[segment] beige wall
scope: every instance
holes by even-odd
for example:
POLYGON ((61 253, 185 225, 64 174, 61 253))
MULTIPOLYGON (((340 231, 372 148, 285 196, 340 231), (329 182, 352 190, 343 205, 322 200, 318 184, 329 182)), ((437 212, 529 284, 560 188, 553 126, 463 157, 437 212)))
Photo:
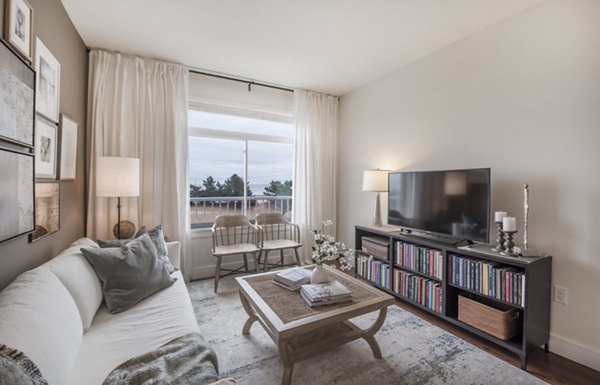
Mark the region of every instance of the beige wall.
POLYGON ((595 0, 567 1, 548 0, 539 5, 475 34, 342 97, 340 105, 338 212, 339 234, 343 241, 354 244, 353 225, 369 223, 374 205, 374 193, 361 192, 362 170, 378 168, 417 170, 487 167, 492 168, 492 211, 503 209, 517 216, 519 223, 518 241, 522 243, 522 185, 527 182, 531 185, 529 245, 553 255, 553 284, 568 288, 568 305, 552 303, 550 349, 560 354, 600 370, 600 267, 598 225, 600 208, 600 3, 595 0))
MULTIPOLYGON (((68 115, 79 123, 77 163, 77 180, 60 182, 60 231, 33 243, 28 243, 26 235, 22 237, 0 244, 0 290, 9 284, 17 275, 50 259, 76 239, 84 235, 84 173, 87 70, 87 60, 86 47, 72 24, 59 0, 30 0, 34 13, 34 28, 33 35, 40 38, 61 64, 60 105, 60 112, 68 115)), ((0 27, 4 31, 4 17, 0 17, 0 27)), ((4 0, 0 0, 0 9, 4 10, 4 0)))

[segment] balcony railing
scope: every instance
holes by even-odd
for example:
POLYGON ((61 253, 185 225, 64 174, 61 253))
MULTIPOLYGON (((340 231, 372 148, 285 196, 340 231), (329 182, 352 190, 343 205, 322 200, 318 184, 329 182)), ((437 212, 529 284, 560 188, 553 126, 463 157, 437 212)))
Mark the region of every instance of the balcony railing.
POLYGON ((218 215, 232 214, 245 214, 253 221, 258 213, 279 212, 287 216, 291 216, 292 204, 292 196, 252 196, 247 198, 247 212, 244 213, 243 206, 244 197, 198 197, 190 198, 190 206, 191 224, 192 228, 210 227, 218 215))

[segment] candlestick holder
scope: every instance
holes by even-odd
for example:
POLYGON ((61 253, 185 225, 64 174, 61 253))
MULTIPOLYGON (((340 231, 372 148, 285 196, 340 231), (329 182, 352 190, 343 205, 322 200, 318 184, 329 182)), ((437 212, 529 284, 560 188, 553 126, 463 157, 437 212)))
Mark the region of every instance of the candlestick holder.
POLYGON ((518 255, 514 253, 513 249, 515 245, 513 241, 514 234, 518 232, 516 231, 503 231, 507 238, 505 245, 505 250, 500 253, 503 255, 511 256, 515 256, 518 255))
POLYGON ((495 222, 498 226, 496 243, 497 243, 496 247, 492 248, 492 250, 499 253, 503 251, 506 249, 504 245, 505 243, 504 234, 502 229, 503 227, 502 221, 496 221, 495 222))

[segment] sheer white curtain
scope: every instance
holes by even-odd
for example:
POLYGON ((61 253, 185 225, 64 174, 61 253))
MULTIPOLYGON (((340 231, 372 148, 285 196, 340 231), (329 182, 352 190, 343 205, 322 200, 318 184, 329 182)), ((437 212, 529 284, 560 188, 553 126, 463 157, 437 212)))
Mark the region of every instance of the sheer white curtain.
POLYGON ((311 231, 320 228, 322 220, 336 220, 336 157, 338 114, 338 101, 337 97, 299 90, 294 90, 295 149, 293 195, 293 221, 300 226, 305 259, 309 257, 314 240, 311 231))
POLYGON ((96 198, 95 173, 96 157, 103 156, 133 157, 140 159, 140 196, 136 198, 122 198, 121 218, 133 221, 139 228, 142 224, 151 227, 162 223, 166 237, 182 242, 182 269, 185 277, 189 272, 190 258, 186 258, 189 235, 188 142, 188 71, 185 67, 153 60, 100 50, 91 50, 89 56, 88 109, 88 126, 90 131, 89 176, 87 234, 92 239, 107 239, 112 237, 112 228, 117 220, 117 198, 96 198))

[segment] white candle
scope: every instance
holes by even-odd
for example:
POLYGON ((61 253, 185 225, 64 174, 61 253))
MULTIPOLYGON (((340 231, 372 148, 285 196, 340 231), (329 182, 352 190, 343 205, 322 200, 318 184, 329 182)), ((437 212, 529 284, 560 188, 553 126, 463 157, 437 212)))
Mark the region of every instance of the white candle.
POLYGON ((505 217, 507 216, 507 212, 503 211, 496 211, 495 214, 495 222, 502 222, 505 217))
POLYGON ((503 230, 506 231, 516 231, 516 218, 514 217, 504 217, 503 220, 503 230))

